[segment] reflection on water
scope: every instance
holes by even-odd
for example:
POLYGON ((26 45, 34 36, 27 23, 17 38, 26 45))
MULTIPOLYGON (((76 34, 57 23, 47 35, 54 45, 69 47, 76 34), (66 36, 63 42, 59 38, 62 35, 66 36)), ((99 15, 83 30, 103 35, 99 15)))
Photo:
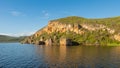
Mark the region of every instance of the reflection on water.
POLYGON ((0 68, 33 68, 118 68, 120 67, 119 63, 120 65, 120 47, 90 47, 72 46, 37 46, 26 44, 22 45, 18 43, 10 43, 12 44, 6 43, 8 44, 0 44, 0 68))
MULTIPOLYGON (((72 46, 67 47, 65 46, 52 46, 48 47, 50 46, 45 47, 47 46, 42 46, 44 51, 43 50, 44 57, 44 59, 43 57, 45 63, 47 66, 51 66, 51 68, 56 67, 68 68, 69 67, 74 68, 72 67, 81 68, 116 68, 120 67, 120 55, 119 50, 120 52, 120 47, 88 47, 72 46)), ((40 55, 39 50, 41 49, 38 45, 37 50, 37 51, 40 55)))

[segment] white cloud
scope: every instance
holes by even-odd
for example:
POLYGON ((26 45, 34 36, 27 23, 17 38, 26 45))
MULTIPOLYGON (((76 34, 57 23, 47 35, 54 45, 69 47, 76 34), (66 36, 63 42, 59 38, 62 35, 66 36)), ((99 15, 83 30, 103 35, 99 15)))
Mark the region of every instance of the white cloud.
POLYGON ((0 33, 0 35, 5 35, 12 36, 10 34, 4 33, 0 33))
POLYGON ((42 12, 43 18, 49 18, 50 15, 47 11, 43 10, 42 12))
POLYGON ((35 33, 36 32, 23 32, 25 33, 21 33, 13 34, 13 36, 29 36, 35 33))
POLYGON ((17 11, 12 11, 10 12, 12 16, 24 16, 26 15, 21 12, 17 11))
POLYGON ((25 32, 21 33, 13 33, 15 34, 11 33, 0 33, 0 35, 5 35, 18 37, 21 36, 29 36, 35 33, 36 32, 25 32))

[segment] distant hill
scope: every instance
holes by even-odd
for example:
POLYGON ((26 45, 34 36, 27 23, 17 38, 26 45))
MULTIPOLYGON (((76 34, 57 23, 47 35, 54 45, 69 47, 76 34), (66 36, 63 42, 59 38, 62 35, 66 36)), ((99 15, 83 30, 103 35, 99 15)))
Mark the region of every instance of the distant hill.
POLYGON ((19 42, 25 38, 25 36, 18 37, 14 37, 5 35, 0 35, 0 43, 5 42, 19 42))

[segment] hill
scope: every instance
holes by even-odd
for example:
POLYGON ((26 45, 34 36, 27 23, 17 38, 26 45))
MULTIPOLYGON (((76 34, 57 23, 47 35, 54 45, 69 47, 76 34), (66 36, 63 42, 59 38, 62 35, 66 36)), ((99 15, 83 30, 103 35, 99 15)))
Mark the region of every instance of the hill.
POLYGON ((18 42, 22 41, 25 37, 15 37, 4 35, 0 35, 0 43, 7 42, 18 42))
POLYGON ((42 44, 51 45, 119 45, 120 43, 120 17, 107 18, 97 19, 90 19, 81 17, 73 16, 69 16, 71 17, 62 18, 49 21, 48 25, 43 28, 39 30, 34 34, 33 35, 28 37, 21 42, 23 43, 38 44, 38 45, 42 44))

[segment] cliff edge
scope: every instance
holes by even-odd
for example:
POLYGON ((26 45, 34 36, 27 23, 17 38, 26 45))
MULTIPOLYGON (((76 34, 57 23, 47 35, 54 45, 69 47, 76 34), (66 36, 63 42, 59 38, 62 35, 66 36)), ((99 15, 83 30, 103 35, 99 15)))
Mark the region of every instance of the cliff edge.
POLYGON ((99 19, 89 19, 75 16, 71 16, 71 17, 62 18, 54 20, 49 21, 48 25, 43 28, 39 30, 34 34, 26 38, 22 41, 20 42, 24 43, 40 45, 116 45, 120 44, 120 26, 119 28, 120 24, 120 17, 109 18, 99 19))

